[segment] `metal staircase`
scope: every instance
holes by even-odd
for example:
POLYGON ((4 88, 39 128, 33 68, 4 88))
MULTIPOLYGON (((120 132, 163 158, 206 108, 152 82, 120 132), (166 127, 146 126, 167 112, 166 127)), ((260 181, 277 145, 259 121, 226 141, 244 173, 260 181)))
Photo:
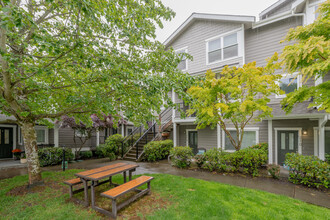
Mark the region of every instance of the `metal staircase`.
POLYGON ((125 138, 122 142, 122 158, 126 160, 138 161, 143 156, 144 150, 144 146, 148 143, 152 141, 162 140, 161 133, 165 131, 171 132, 173 126, 172 119, 172 109, 168 108, 161 112, 159 116, 160 125, 158 126, 156 122, 146 128, 143 125, 135 129, 127 136, 125 138), (128 147, 127 153, 124 153, 124 148, 128 147))

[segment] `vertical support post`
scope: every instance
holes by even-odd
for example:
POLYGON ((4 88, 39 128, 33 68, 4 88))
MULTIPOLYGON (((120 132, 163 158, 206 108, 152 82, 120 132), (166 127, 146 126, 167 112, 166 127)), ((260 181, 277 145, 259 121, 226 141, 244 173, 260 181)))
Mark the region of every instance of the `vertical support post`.
POLYGON ((217 148, 220 149, 221 147, 221 138, 220 140, 221 134, 221 129, 219 124, 217 124, 217 148))
POLYGON ((59 126, 60 125, 56 124, 54 126, 54 147, 59 147, 59 126))
POLYGON ((319 119, 319 157, 321 160, 325 160, 325 128, 323 124, 326 124, 322 122, 325 120, 322 118, 323 119, 319 119))
POLYGON ((121 129, 122 136, 125 137, 125 128, 124 124, 120 125, 122 126, 121 129))
POLYGON ((129 170, 129 181, 133 180, 132 179, 132 172, 136 170, 129 170))
POLYGON ((273 131, 272 120, 273 119, 269 119, 268 122, 268 162, 269 164, 273 164, 273 137, 272 133, 273 135, 272 129, 273 131))
POLYGON ((150 180, 147 184, 148 190, 148 194, 151 194, 151 184, 150 180))
POLYGON ((96 146, 99 146, 100 142, 100 134, 98 130, 96 133, 96 146))
POLYGON ((115 219, 117 216, 117 208, 116 199, 112 199, 112 213, 115 219))
POLYGON ((63 156, 62 167, 63 171, 65 171, 65 167, 66 163, 65 165, 66 160, 65 155, 65 145, 63 145, 62 148, 63 152, 63 156))
POLYGON ((111 177, 110 175, 109 180, 110 188, 112 185, 112 175, 111 177))
POLYGON ((173 124, 173 144, 175 148, 177 145, 177 125, 175 121, 173 124))
POLYGON ((122 149, 121 156, 123 160, 124 153, 123 149, 124 151, 124 140, 122 143, 122 149))
POLYGON ((69 194, 70 194, 70 198, 74 197, 73 196, 73 187, 74 186, 70 185, 69 194))
POLYGON ((128 182, 127 181, 126 175, 126 171, 124 171, 123 174, 124 183, 128 182))

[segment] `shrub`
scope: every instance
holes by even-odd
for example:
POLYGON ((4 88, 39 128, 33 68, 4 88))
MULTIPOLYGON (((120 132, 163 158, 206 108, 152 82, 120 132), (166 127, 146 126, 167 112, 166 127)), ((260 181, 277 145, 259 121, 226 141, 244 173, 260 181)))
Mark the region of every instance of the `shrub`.
POLYGON ((325 156, 325 160, 329 165, 330 163, 330 154, 326 154, 325 156))
POLYGON ((92 151, 84 151, 80 152, 80 157, 84 159, 87 159, 92 158, 93 154, 92 151))
POLYGON ((225 171, 227 167, 226 164, 226 162, 224 156, 226 153, 221 150, 222 149, 215 148, 213 148, 209 150, 204 154, 205 156, 205 161, 203 165, 203 167, 211 171, 215 171, 216 170, 221 171, 225 171))
POLYGON ((190 166, 191 162, 190 160, 193 155, 192 148, 185 146, 186 147, 178 146, 180 147, 175 147, 171 149, 170 154, 171 159, 174 166, 176 166, 180 168, 185 168, 190 166))
MULTIPOLYGON (((109 157, 110 160, 114 160, 115 159, 120 155, 121 155, 122 147, 123 136, 119 134, 115 134, 108 137, 103 145, 99 145, 96 150, 97 155, 101 155, 101 157, 109 157)), ((124 154, 126 151, 127 146, 124 146, 124 154)))
MULTIPOLYGON (((54 147, 50 147, 48 148, 43 148, 38 150, 38 153, 40 165, 42 167, 52 165, 56 165, 61 163, 63 159, 63 150, 62 148, 54 147)), ((72 152, 71 148, 65 148, 65 155, 66 161, 69 161, 73 160, 74 156, 74 155, 72 152)))
POLYGON ((105 145, 104 144, 100 144, 100 145, 96 147, 95 155, 99 158, 103 158, 106 156, 103 154, 104 150, 103 149, 105 145))
POLYGON ((206 161, 205 156, 204 154, 198 154, 200 155, 195 155, 194 158, 196 163, 198 167, 198 168, 202 168, 203 165, 205 161, 206 161))
POLYGON ((144 146, 144 159, 151 162, 160 160, 165 158, 169 155, 170 151, 173 147, 173 141, 171 140, 165 140, 163 141, 154 141, 150 142, 144 146))
POLYGON ((267 170, 271 176, 275 179, 279 179, 280 170, 280 166, 276 164, 268 164, 267 166, 267 170))
POLYGON ((233 171, 237 171, 240 169, 238 168, 243 168, 243 172, 246 173, 250 174, 253 176, 258 176, 259 172, 259 168, 263 165, 267 163, 268 157, 268 153, 264 150, 266 149, 252 148, 246 148, 227 155, 226 154, 226 158, 233 167, 233 171))
POLYGON ((250 148, 253 149, 260 149, 266 152, 267 154, 268 152, 268 144, 266 143, 259 143, 259 144, 251 146, 250 148))
POLYGON ((293 153, 286 154, 285 164, 290 167, 289 177, 289 181, 295 184, 301 184, 318 188, 324 186, 322 187, 328 188, 330 179, 330 166, 328 163, 321 160, 315 156, 304 156, 299 154, 293 153))

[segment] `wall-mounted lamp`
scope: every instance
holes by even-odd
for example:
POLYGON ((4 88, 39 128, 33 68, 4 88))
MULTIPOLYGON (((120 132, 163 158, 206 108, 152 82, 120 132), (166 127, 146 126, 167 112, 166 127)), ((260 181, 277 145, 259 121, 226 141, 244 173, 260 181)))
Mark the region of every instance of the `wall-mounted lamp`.
POLYGON ((307 135, 308 134, 307 130, 303 130, 302 133, 303 135, 307 135))

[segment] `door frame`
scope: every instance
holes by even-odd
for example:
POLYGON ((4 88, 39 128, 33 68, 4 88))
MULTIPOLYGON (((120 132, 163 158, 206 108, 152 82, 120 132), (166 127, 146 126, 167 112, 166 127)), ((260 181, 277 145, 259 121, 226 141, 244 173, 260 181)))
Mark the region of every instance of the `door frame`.
POLYGON ((196 131, 197 133, 197 146, 198 144, 198 131, 195 129, 186 129, 186 146, 189 146, 189 131, 196 131))
MULTIPOLYGON (((16 146, 17 143, 16 141, 17 139, 17 135, 16 131, 17 129, 17 125, 16 125, 0 124, 0 127, 11 128, 13 128, 13 149, 16 149, 17 148, 17 144, 16 146)), ((4 159, 6 159, 5 157, 4 159)))
POLYGON ((298 131, 298 153, 301 154, 302 154, 302 129, 301 127, 293 128, 284 128, 276 127, 278 128, 274 128, 275 134, 275 163, 278 164, 278 145, 277 141, 278 137, 278 131, 298 131))

